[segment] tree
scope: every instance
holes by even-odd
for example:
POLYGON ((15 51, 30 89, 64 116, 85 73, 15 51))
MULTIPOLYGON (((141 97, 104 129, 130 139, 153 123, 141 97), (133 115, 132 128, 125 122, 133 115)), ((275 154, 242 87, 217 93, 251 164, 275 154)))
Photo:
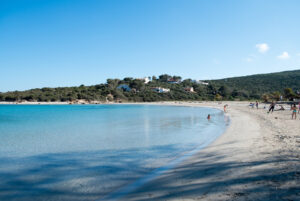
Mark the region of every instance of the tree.
POLYGON ((118 85, 120 81, 119 79, 107 79, 107 82, 108 88, 113 89, 115 89, 118 85))
POLYGON ((172 78, 176 81, 181 81, 182 77, 181 79, 181 76, 173 76, 172 78))
POLYGON ((131 81, 130 85, 128 85, 132 88, 134 88, 138 90, 142 90, 145 85, 143 81, 135 79, 136 80, 131 81))
POLYGON ((280 92, 276 91, 277 92, 273 92, 272 95, 273 99, 276 99, 274 100, 279 101, 281 96, 280 92))
POLYGON ((284 91, 284 97, 289 100, 293 100, 293 97, 294 99, 296 95, 295 94, 291 88, 285 88, 284 91))
POLYGON ((264 101, 264 102, 268 102, 269 98, 270 98, 268 94, 264 94, 263 93, 262 98, 264 101))
POLYGON ((159 76, 159 81, 162 82, 166 82, 171 78, 173 77, 167 74, 164 74, 159 76))
POLYGON ((193 85, 192 80, 190 79, 187 79, 183 80, 181 84, 185 87, 187 87, 193 85))
POLYGON ((218 91, 219 91, 220 95, 224 97, 228 97, 230 95, 230 91, 228 87, 224 85, 220 87, 218 91))
POLYGON ((12 95, 9 95, 5 97, 5 101, 15 101, 18 99, 16 97, 12 95))
POLYGON ((216 94, 215 99, 219 101, 222 100, 223 97, 219 94, 216 94))
POLYGON ((113 95, 115 99, 126 99, 126 98, 122 92, 123 91, 117 90, 112 90, 112 95, 113 95))
POLYGON ((209 84, 207 88, 209 92, 210 93, 214 95, 217 94, 217 90, 215 86, 211 84, 210 85, 209 84))
POLYGON ((128 77, 127 77, 123 79, 126 83, 130 83, 133 79, 134 78, 128 77))

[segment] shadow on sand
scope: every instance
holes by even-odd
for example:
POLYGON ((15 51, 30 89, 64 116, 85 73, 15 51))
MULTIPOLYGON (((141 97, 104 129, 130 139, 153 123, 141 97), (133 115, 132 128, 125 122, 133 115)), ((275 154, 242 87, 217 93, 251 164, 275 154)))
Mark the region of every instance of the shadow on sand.
MULTIPOLYGON (((134 149, 126 150, 117 153, 113 151, 87 152, 60 154, 50 154, 24 158, 0 158, 0 200, 26 201, 31 200, 70 200, 74 201, 81 200, 97 200, 121 187, 125 186, 164 164, 153 162, 152 157, 161 157, 161 161, 171 160, 167 154, 158 156, 176 148, 175 146, 163 146, 140 151, 134 149), (134 151, 138 157, 130 157, 134 151)), ((199 160, 190 160, 175 168, 126 195, 120 200, 171 200, 182 197, 189 198, 193 200, 207 200, 208 196, 214 200, 300 200, 300 169, 299 153, 278 157, 271 153, 262 161, 247 162, 223 161, 224 156, 220 153, 200 153, 196 154, 199 160)))
POLYGON ((222 153, 200 153, 196 155, 199 160, 190 160, 166 173, 155 180, 145 185, 131 193, 124 196, 122 200, 130 201, 133 200, 137 201, 164 200, 232 200, 287 200, 292 201, 300 200, 300 152, 289 155, 282 155, 276 158, 276 153, 268 153, 268 156, 263 161, 243 162, 241 161, 237 162, 233 160, 224 162, 222 153))
POLYGON ((116 152, 112 150, 85 152, 49 154, 20 158, 0 158, 0 200, 26 200, 96 200, 121 187, 130 183, 172 160, 175 152, 180 148, 175 145, 168 145, 141 149, 129 149, 116 152))

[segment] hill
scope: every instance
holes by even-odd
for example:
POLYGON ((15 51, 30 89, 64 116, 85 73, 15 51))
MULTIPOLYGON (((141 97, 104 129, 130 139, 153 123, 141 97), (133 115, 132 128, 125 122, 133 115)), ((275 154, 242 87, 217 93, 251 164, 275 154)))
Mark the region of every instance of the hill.
POLYGON ((226 86, 233 90, 247 93, 253 96, 262 96, 263 94, 270 93, 278 92, 282 94, 286 88, 290 88, 294 91, 299 93, 300 89, 300 70, 296 70, 292 71, 288 71, 272 73, 264 74, 260 74, 247 76, 228 78, 216 80, 210 80, 209 83, 213 85, 217 88, 222 86, 226 86))
POLYGON ((300 84, 300 70, 263 74, 206 81, 208 85, 204 82, 188 79, 182 81, 180 76, 172 76, 165 74, 158 77, 153 76, 145 79, 136 79, 128 77, 122 80, 118 79, 108 79, 106 83, 90 86, 67 87, 49 88, 34 89, 23 91, 17 91, 0 93, 0 101, 15 101, 19 102, 26 101, 37 101, 44 102, 61 101, 78 102, 78 100, 82 100, 90 102, 95 101, 123 101, 138 102, 161 101, 192 100, 260 100, 258 99, 269 100, 271 99, 278 100, 282 97, 288 100, 299 98, 300 84))

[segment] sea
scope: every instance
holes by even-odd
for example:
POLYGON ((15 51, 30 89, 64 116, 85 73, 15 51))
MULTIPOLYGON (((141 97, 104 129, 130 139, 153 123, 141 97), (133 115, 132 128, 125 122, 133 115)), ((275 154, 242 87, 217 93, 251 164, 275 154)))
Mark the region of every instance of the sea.
POLYGON ((135 104, 115 104, 113 105, 0 105, 0 200, 26 201, 31 200, 47 201, 66 200, 105 200, 109 198, 118 198, 158 176, 211 143, 225 131, 229 121, 222 111, 216 109, 201 107, 167 106, 135 104), (211 114, 211 120, 207 119, 207 114, 211 114))

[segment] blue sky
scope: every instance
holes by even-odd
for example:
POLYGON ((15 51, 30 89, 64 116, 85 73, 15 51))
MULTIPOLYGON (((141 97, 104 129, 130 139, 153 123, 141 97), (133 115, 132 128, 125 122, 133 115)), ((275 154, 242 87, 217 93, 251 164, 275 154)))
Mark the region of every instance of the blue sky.
POLYGON ((0 0, 0 91, 22 90, 31 88, 86 85, 102 83, 108 78, 140 77, 164 74, 179 75, 184 78, 203 79, 211 79, 288 70, 300 69, 300 1, 252 0, 227 0, 196 1, 190 0, 82 0, 0 0))

